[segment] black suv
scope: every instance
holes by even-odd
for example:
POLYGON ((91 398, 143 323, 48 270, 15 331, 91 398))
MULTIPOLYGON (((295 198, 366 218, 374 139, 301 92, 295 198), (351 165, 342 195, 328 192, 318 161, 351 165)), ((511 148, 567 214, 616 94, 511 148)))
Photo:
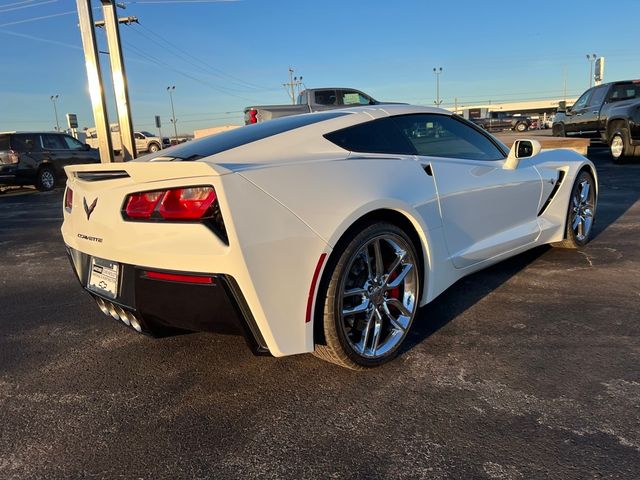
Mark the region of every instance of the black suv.
POLYGON ((58 182, 66 179, 63 166, 87 163, 100 163, 98 151, 66 134, 54 132, 49 133, 25 132, 0 133, 0 185, 35 185, 40 191, 47 191, 53 189, 58 182))

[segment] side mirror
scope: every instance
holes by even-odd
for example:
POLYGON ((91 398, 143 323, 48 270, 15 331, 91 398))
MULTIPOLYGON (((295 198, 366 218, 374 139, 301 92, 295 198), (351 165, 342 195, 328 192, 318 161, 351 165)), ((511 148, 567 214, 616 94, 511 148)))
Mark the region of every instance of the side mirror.
POLYGON ((503 168, 512 170, 517 168, 521 159, 524 158, 529 158, 538 154, 541 150, 541 145, 537 140, 526 139, 516 140, 511 149, 503 168))

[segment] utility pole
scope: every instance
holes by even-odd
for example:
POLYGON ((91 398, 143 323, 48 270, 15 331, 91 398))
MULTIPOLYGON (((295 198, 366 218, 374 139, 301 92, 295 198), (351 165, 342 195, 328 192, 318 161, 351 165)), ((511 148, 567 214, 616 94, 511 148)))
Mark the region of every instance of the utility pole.
POLYGON ((99 145, 100 158, 102 163, 109 163, 113 162, 113 148, 108 119, 107 112, 105 95, 103 85, 94 26, 93 13, 91 5, 91 0, 76 0, 81 35, 85 59, 89 89, 93 113, 99 145))
POLYGON ((119 20, 117 16, 116 6, 113 0, 101 0, 103 9, 105 31, 106 31, 114 88, 118 118, 119 128, 121 137, 123 160, 128 161, 136 157, 135 139, 133 129, 125 66, 120 42, 119 27, 119 20))
POLYGON ((60 131, 58 116, 56 102, 60 96, 57 94, 55 95, 50 96, 50 100, 52 101, 55 115, 56 123, 56 131, 60 131))
POLYGON ((289 82, 282 84, 287 91, 291 99, 293 105, 296 103, 296 97, 295 88, 297 87, 299 92, 301 87, 303 78, 302 76, 298 77, 297 76, 293 77, 294 69, 291 67, 289 67, 289 82))
POLYGON ((589 86, 589 88, 591 88, 593 84, 593 70, 594 64, 597 58, 597 56, 594 52, 592 55, 587 54, 586 57, 587 60, 590 64, 589 86))
POLYGON ((458 107, 458 99, 456 96, 454 99, 454 113, 457 113, 458 107))
POLYGON ((566 105, 567 87, 567 68, 565 65, 563 68, 563 99, 566 105))
POLYGON ((436 76, 436 99, 434 102, 437 107, 439 107, 443 103, 440 99, 440 85, 439 78, 443 70, 442 67, 437 67, 439 68, 434 67, 433 72, 436 76))
POLYGON ((176 145, 178 143, 177 126, 177 120, 175 116, 174 104, 172 95, 175 90, 175 86, 169 86, 168 85, 167 90, 169 93, 171 105, 172 114, 172 118, 171 120, 173 124, 174 130, 174 137, 176 145))

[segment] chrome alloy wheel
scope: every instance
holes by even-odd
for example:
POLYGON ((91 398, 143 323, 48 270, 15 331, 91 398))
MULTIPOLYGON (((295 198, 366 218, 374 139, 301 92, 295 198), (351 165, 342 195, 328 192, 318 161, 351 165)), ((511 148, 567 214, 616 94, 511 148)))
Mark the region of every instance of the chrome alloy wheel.
POLYGON ((622 136, 617 134, 613 138, 611 142, 610 148, 612 156, 617 159, 621 157, 623 153, 624 149, 624 142, 622 136))
POLYGON ((54 187, 55 179, 53 175, 50 170, 46 169, 40 173, 40 181, 42 185, 46 190, 50 190, 54 187))
POLYGON ((339 302, 340 324, 350 347, 359 355, 368 359, 379 359, 394 351, 405 337, 415 315, 419 288, 416 259, 411 248, 403 238, 394 234, 385 234, 372 239, 362 246, 352 258, 343 275, 341 293, 339 302))
POLYGON ((593 219, 595 203, 595 194, 590 178, 586 178, 578 184, 572 198, 571 221, 571 226, 577 240, 581 242, 585 240, 589 235, 593 223, 593 219))

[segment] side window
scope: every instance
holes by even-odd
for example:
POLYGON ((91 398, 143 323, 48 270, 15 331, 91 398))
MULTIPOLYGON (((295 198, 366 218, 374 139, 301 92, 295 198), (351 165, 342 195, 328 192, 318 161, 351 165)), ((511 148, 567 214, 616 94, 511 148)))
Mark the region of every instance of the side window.
POLYGON ((609 97, 609 101, 613 102, 616 101, 632 99, 640 97, 640 84, 632 83, 634 84, 619 84, 614 86, 609 97))
POLYGON ((572 110, 576 110, 584 108, 587 104, 590 97, 593 92, 593 90, 591 89, 584 93, 576 102, 572 107, 572 110))
POLYGON ((23 152, 28 152, 41 151, 40 136, 36 134, 18 134, 13 137, 13 148, 18 151, 23 152))
POLYGON ((146 138, 141 134, 136 132, 135 134, 134 132, 135 139, 142 140, 146 138))
POLYGON ((603 101, 608 89, 609 88, 605 86, 601 86, 594 89, 594 91, 588 103, 589 106, 600 106, 603 102, 603 101))
POLYGON ((322 90, 315 92, 315 103, 319 105, 336 105, 337 101, 336 90, 322 90))
POLYGON ((65 135, 63 138, 66 144, 68 149, 73 150, 84 150, 85 148, 83 144, 74 138, 65 135))
POLYGON ((68 148, 66 143, 63 139, 63 135, 51 134, 43 134, 42 136, 43 148, 50 150, 67 150, 68 148))
POLYGON ((412 144, 418 155, 488 161, 502 160, 506 155, 485 135, 457 118, 445 115, 431 114, 416 114, 396 117, 392 117, 398 128, 412 144))
POLYGON ((342 148, 349 151, 365 153, 414 154, 416 153, 411 145, 395 126, 392 118, 384 118, 367 122, 326 134, 325 138, 342 148))
POLYGON ((301 93, 300 93, 298 97, 298 104, 305 104, 305 106, 308 102, 307 99, 307 95, 306 91, 301 93))
POLYGON ((359 92, 353 91, 345 90, 341 92, 341 103, 344 105, 367 105, 371 104, 371 99, 367 97, 359 92))

